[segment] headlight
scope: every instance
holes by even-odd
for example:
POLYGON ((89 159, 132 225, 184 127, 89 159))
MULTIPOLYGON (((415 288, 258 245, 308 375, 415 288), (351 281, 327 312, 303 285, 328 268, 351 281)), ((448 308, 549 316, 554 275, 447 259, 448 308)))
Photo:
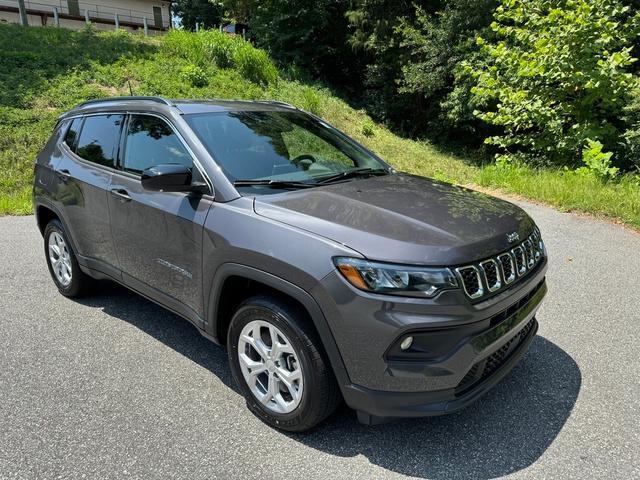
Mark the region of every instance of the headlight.
POLYGON ((359 289, 376 293, 432 298, 442 290, 454 288, 458 285, 456 278, 449 268, 440 268, 418 267, 373 262, 361 259, 345 257, 335 257, 334 263, 343 276, 354 286, 359 289))

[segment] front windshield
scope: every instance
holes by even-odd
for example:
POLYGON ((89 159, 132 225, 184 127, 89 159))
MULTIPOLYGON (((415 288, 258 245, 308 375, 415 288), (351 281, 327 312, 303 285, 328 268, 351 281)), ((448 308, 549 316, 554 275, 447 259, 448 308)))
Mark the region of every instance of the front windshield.
MULTIPOLYGON (((370 169, 374 171, 385 171, 388 167, 364 150, 344 138, 334 129, 310 116, 300 112, 274 111, 232 111, 185 115, 184 118, 212 155, 229 179, 239 185, 244 181, 273 182, 301 182, 312 184, 335 175, 361 169, 370 169)), ((259 185, 245 185, 241 188, 262 190, 259 185)))

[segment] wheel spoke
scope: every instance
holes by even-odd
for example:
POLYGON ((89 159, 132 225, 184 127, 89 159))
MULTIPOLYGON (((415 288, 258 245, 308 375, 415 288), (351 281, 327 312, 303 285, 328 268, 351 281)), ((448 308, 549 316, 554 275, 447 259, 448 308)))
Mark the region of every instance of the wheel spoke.
POLYGON ((245 354, 240 354, 239 359, 240 363, 248 370, 251 377, 254 378, 259 374, 267 370, 267 365, 263 362, 253 360, 245 354))
POLYGON ((282 410, 286 410, 288 408, 288 404, 284 399, 281 394, 278 390, 278 393, 273 397, 276 402, 278 405, 282 410))
POLYGON ((269 355, 269 351, 264 342, 260 339, 255 338, 255 332, 252 332, 253 336, 245 335, 241 335, 241 340, 250 345, 258 354, 265 362, 269 355))
POLYGON ((270 402, 274 397, 276 386, 276 379, 272 376, 274 375, 268 375, 268 382, 267 391, 264 395, 260 400, 264 405, 268 405, 270 402))
POLYGON ((291 372, 283 368, 278 368, 277 371, 280 382, 285 386, 294 400, 298 399, 300 391, 299 386, 296 386, 295 382, 301 380, 301 373, 299 369, 294 370, 296 371, 291 372))

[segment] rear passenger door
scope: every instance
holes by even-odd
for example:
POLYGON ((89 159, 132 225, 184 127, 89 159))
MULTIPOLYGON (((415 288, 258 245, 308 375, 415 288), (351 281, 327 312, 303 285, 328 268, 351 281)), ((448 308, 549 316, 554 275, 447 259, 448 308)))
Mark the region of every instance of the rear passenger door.
POLYGON ((116 256, 111 234, 107 201, 107 193, 112 173, 115 169, 121 130, 126 116, 119 114, 101 114, 78 117, 72 120, 61 149, 62 157, 56 168, 56 200, 61 206, 69 230, 77 249, 80 261, 90 267, 118 277, 116 256))
POLYGON ((124 130, 119 170, 113 174, 110 187, 109 202, 112 232, 124 280, 130 286, 196 321, 203 316, 202 275, 202 251, 203 225, 213 197, 189 193, 148 191, 143 189, 140 180, 142 171, 157 164, 181 164, 193 169, 195 177, 198 173, 190 150, 170 123, 164 118, 149 114, 131 114, 124 130))

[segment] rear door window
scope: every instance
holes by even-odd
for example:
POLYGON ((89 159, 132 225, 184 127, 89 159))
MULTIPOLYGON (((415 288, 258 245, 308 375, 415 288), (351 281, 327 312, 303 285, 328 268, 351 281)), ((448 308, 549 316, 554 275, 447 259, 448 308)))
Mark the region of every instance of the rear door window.
POLYGON ((85 118, 77 143, 76 154, 85 160, 105 166, 114 168, 120 136, 120 132, 124 119, 124 115, 118 114, 89 116, 85 118))

